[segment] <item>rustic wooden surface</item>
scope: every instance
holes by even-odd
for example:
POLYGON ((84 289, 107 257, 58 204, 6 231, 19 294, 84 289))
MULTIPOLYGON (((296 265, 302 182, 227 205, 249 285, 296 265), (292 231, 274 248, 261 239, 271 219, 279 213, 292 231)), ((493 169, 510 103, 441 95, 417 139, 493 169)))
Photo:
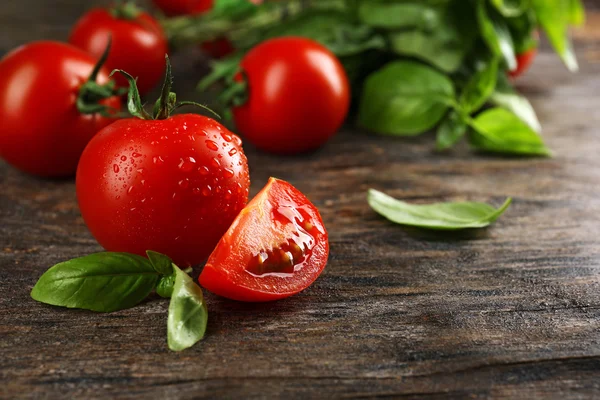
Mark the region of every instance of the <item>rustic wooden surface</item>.
MULTIPOLYGON (((542 54, 520 85, 539 112, 547 142, 557 155, 551 159, 526 159, 473 155, 464 146, 445 156, 432 153, 432 135, 406 140, 378 137, 347 128, 322 150, 308 156, 287 158, 265 155, 246 145, 255 193, 271 174, 291 181, 319 206, 331 236, 331 256, 326 271, 312 287, 296 297, 273 303, 256 305, 233 302, 208 294, 209 322, 206 340, 189 350, 173 354, 166 347, 167 301, 154 298, 135 308, 107 315, 41 305, 30 299, 29 292, 38 277, 53 263, 101 250, 87 230, 79 214, 72 180, 44 181, 22 174, 0 162, 0 398, 267 398, 387 397, 392 398, 600 398, 600 57, 596 25, 577 34, 581 73, 569 75, 554 55, 542 54), (495 226, 481 231, 440 235, 393 225, 371 211, 365 200, 367 188, 376 187, 402 199, 421 201, 456 199, 483 200, 498 204, 509 195, 516 201, 495 226)), ((69 23, 92 2, 20 0, 2 3, 0 10, 0 49, 7 50, 34 37, 65 38, 69 23)), ((190 87, 201 69, 196 53, 174 58, 179 90, 190 87)))

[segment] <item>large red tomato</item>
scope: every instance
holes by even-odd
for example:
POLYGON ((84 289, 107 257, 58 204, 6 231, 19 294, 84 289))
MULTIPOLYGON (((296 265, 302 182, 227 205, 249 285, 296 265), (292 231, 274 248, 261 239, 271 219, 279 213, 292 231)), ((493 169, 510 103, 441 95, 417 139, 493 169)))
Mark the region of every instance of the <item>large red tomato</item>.
POLYGON ((155 5, 167 16, 192 15, 202 13, 211 9, 213 5, 213 0, 152 0, 155 5))
POLYGON ((329 250, 328 236, 317 208, 300 192, 287 182, 271 178, 266 186, 240 213, 211 255, 199 278, 200 284, 213 293, 235 300, 256 302, 280 299, 290 296, 306 288, 316 280, 326 266, 329 250))
POLYGON ((271 152, 285 154, 297 153, 313 150, 324 144, 340 127, 346 118, 350 103, 350 90, 347 76, 339 60, 327 49, 317 42, 305 38, 295 37, 282 37, 263 42, 250 51, 242 60, 241 67, 248 84, 248 91, 247 101, 241 106, 233 108, 234 121, 239 131, 251 142, 261 149, 271 152))
POLYGON ((144 255, 146 250, 153 250, 169 255, 178 265, 191 265, 199 263, 207 257, 247 201, 249 184, 248 166, 239 138, 213 119, 194 114, 182 114, 159 120, 127 119, 118 121, 101 131, 87 146, 81 158, 77 172, 76 187, 79 204, 83 218, 94 237, 107 251, 121 251, 144 255))
MULTIPOLYGON (((138 79, 137 83, 139 91, 143 94, 151 90, 161 79, 165 71, 164 57, 168 50, 168 44, 166 36, 158 21, 148 14, 138 10, 117 6, 111 10, 97 8, 88 12, 75 24, 69 39, 70 43, 90 53, 95 57, 99 57, 105 49, 109 39, 112 38, 112 48, 105 65, 111 69, 123 69, 138 79)), ((121 76, 114 77, 120 86, 127 87, 127 80, 121 76)))
MULTIPOLYGON (((96 113, 84 114, 78 108, 78 96, 82 102, 90 101, 84 106, 92 106, 98 102, 117 111, 120 107, 120 98, 114 97, 103 100, 92 98, 91 93, 82 93, 82 87, 90 77, 96 63, 93 57, 78 49, 69 45, 56 42, 42 41, 28 44, 15 50, 4 57, 0 62, 0 156, 15 167, 32 174, 45 177, 56 177, 74 175, 79 158, 89 140, 101 129, 115 120, 96 113)), ((106 84, 109 80, 107 71, 103 69, 98 72, 96 82, 101 85, 106 84)))

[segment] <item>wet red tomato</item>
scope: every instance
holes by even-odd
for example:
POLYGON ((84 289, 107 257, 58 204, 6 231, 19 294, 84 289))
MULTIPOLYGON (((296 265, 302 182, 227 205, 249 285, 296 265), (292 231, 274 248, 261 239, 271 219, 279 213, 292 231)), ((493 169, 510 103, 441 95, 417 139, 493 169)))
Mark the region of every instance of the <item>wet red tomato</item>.
POLYGON ((242 59, 241 66, 248 84, 249 93, 246 103, 233 109, 234 120, 237 128, 247 139, 259 148, 271 152, 285 154, 298 153, 313 150, 321 146, 336 133, 346 118, 350 103, 350 90, 347 76, 340 62, 330 51, 320 44, 309 39, 296 37, 283 37, 265 41, 254 48, 242 59))
POLYGON ((290 296, 305 289, 313 283, 325 268, 329 251, 328 236, 317 208, 300 192, 287 182, 271 178, 268 183, 240 213, 211 255, 199 278, 200 284, 212 292, 231 299, 243 301, 258 302, 280 299, 290 296))
POLYGON ((516 56, 517 62, 517 68, 513 71, 509 71, 508 73, 511 78, 516 78, 523 74, 526 70, 527 71, 533 62, 537 54, 537 48, 534 47, 516 56))
POLYGON ((159 120, 127 119, 118 121, 100 132, 86 147, 78 167, 76 185, 78 201, 84 221, 98 242, 108 251, 121 251, 144 255, 146 250, 154 250, 168 255, 179 265, 193 265, 205 260, 247 201, 249 184, 247 161, 241 146, 241 140, 213 119, 194 114, 182 114, 159 120))
MULTIPOLYGON (((96 113, 85 114, 78 110, 77 101, 81 88, 91 75, 97 60, 88 54, 72 46, 58 42, 42 41, 28 44, 15 50, 4 57, 0 62, 0 156, 10 164, 28 173, 44 177, 56 177, 74 175, 79 158, 86 145, 99 130, 115 120, 96 113)), ((99 102, 117 111, 120 107, 120 99, 115 96, 99 102)), ((101 69, 95 81, 101 85, 107 83, 109 79, 106 69, 101 69)))
MULTIPOLYGON (((131 11, 123 6, 118 6, 110 10, 98 8, 88 12, 75 24, 69 39, 70 43, 86 51, 96 57, 100 57, 106 47, 110 36, 112 40, 112 47, 105 65, 110 69, 123 69, 138 79, 137 83, 139 91, 143 94, 149 92, 161 80, 165 70, 164 56, 168 51, 168 45, 166 35, 157 20, 147 13, 135 10, 131 11)), ((116 74, 115 78, 120 87, 129 87, 126 79, 116 74)))

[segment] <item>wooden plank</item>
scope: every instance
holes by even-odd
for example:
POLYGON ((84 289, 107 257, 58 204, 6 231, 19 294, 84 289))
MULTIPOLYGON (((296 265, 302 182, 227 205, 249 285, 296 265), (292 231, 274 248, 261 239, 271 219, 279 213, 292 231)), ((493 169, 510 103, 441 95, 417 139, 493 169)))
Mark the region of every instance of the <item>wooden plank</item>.
MULTIPOLYGON (((471 154, 464 145, 449 154, 434 154, 432 134, 408 140, 378 137, 348 127, 320 151, 301 157, 280 157, 263 154, 246 143, 255 194, 271 174, 292 182, 319 206, 331 236, 331 255, 327 269, 313 287, 295 297, 270 304, 242 304, 207 294, 209 325, 206 340, 188 351, 173 354, 166 347, 167 302, 155 297, 136 308, 107 315, 45 306, 30 300, 29 291, 44 269, 59 261, 101 250, 88 232, 78 212, 73 181, 43 181, 0 165, 0 397, 137 398, 216 398, 388 397, 393 398, 591 398, 600 396, 600 224, 600 143, 597 138, 600 124, 600 65, 592 56, 599 43, 588 40, 580 48, 581 74, 569 75, 554 55, 542 53, 520 86, 537 108, 548 144, 557 153, 553 159, 524 159, 471 154), (507 213, 490 229, 466 233, 436 234, 393 225, 370 210, 364 197, 371 186, 410 201, 464 199, 500 202, 508 195, 516 199, 507 213)), ((66 0, 51 2, 22 1, 6 3, 0 16, 0 47, 7 48, 41 34, 64 35, 68 22, 88 4, 66 0)), ((175 56, 178 89, 189 92, 199 73, 201 56, 193 52, 175 56)))

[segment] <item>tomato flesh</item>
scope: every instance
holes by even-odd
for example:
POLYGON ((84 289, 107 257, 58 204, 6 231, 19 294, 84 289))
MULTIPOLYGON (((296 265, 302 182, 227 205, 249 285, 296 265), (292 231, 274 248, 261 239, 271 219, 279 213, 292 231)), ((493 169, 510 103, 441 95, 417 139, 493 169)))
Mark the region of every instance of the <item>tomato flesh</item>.
POLYGON ((144 255, 146 250, 153 250, 168 255, 180 266, 193 265, 203 262, 239 213, 247 203, 249 183, 248 167, 240 139, 214 120, 195 114, 181 114, 162 120, 143 120, 135 118, 120 120, 101 131, 85 149, 78 167, 76 182, 77 195, 82 216, 92 234, 106 250, 127 252, 144 255))
POLYGON ((251 302, 261 302, 285 298, 304 290, 314 282, 324 269, 327 261, 329 250, 328 236, 317 208, 300 192, 287 182, 272 177, 268 183, 240 213, 211 255, 199 278, 200 284, 211 292, 230 299, 251 302))

